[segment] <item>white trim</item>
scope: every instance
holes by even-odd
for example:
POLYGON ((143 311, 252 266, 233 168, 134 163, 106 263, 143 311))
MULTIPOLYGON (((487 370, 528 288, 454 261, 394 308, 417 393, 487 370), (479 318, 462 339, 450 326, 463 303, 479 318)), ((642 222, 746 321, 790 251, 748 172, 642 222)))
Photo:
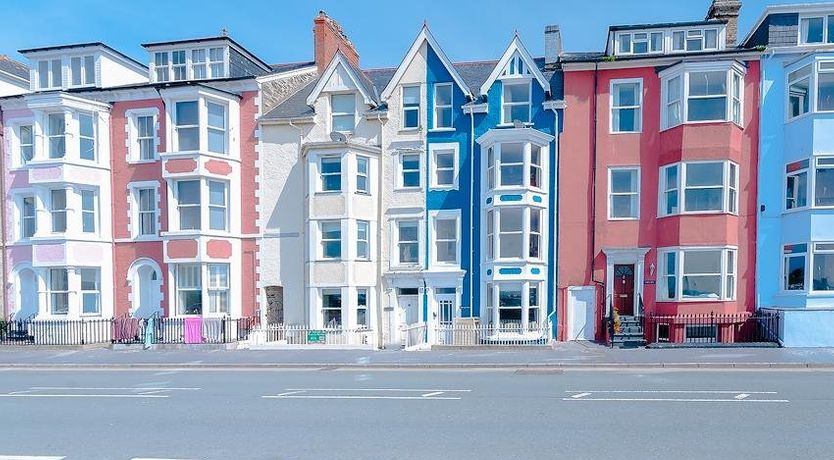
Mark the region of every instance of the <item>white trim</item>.
POLYGON ((454 210, 449 209, 445 210, 439 210, 429 211, 429 252, 430 268, 442 267, 447 268, 459 269, 461 264, 461 210, 457 209, 454 210), (436 224, 438 220, 450 220, 455 219, 456 243, 456 259, 454 263, 437 261, 437 242, 436 224))
MULTIPOLYGON (((677 215, 689 215, 722 214, 739 215, 740 192, 740 165, 731 160, 705 160, 687 161, 661 165, 659 169, 658 186, 658 217, 663 217, 677 215), (722 206, 721 210, 689 211, 685 209, 686 191, 687 187, 686 182, 688 165, 718 163, 722 164, 722 206), (666 190, 677 191, 677 211, 667 213, 665 196, 666 190), (666 170, 677 167, 677 181, 674 187, 668 189, 666 179, 666 170), (731 192, 735 190, 735 199, 731 200, 731 192), (733 179, 735 183, 735 187, 730 186, 733 179)), ((693 188, 719 188, 716 186, 697 186, 693 188)))
POLYGON ((644 106, 644 87, 642 78, 628 78, 624 79, 611 79, 609 87, 609 134, 637 134, 642 133, 644 106), (615 107, 614 103, 615 99, 615 86, 635 83, 638 85, 636 106, 625 106, 615 107), (636 123, 635 130, 631 131, 623 131, 615 130, 614 121, 614 110, 629 110, 629 109, 637 111, 636 123))
POLYGON ((381 99, 387 101, 391 96, 396 87, 406 71, 408 66, 422 47, 423 42, 426 42, 433 50, 460 89, 467 95, 472 97, 472 92, 465 83, 430 31, 427 25, 424 24, 390 81, 380 95, 381 99))
POLYGON ((640 219, 640 204, 642 192, 641 173, 641 167, 639 166, 612 166, 608 168, 608 220, 613 221, 634 221, 640 219), (629 171, 636 172, 637 180, 637 187, 636 191, 628 192, 619 192, 615 194, 613 191, 613 171, 629 171), (624 196, 626 195, 631 196, 636 196, 636 205, 633 216, 625 217, 616 217, 612 216, 613 206, 613 196, 624 196))
POLYGON ((737 296, 739 280, 738 267, 738 247, 731 245, 717 246, 683 246, 663 247, 657 248, 657 302, 697 303, 702 302, 732 302, 737 300, 737 296), (714 252, 719 250, 721 255, 720 268, 720 273, 711 273, 691 274, 687 276, 720 276, 720 292, 718 298, 706 297, 683 297, 683 284, 685 256, 685 252, 714 252), (675 253, 675 271, 674 275, 666 273, 667 267, 665 256, 671 253, 675 253), (675 298, 668 298, 667 277, 675 276, 676 290, 675 298), (727 282, 729 276, 733 276, 733 293, 727 293, 727 282), (733 267, 728 266, 729 253, 733 254, 733 267))
POLYGON ((744 125, 744 89, 747 69, 734 59, 724 61, 694 62, 687 62, 672 66, 659 73, 661 81, 660 130, 664 131, 680 125, 691 124, 720 123, 725 122, 734 123, 740 127, 744 125), (688 101, 695 96, 690 96, 690 74, 695 73, 705 73, 708 72, 725 72, 725 93, 698 97, 705 98, 717 98, 721 97, 725 98, 724 117, 719 119, 689 121, 688 101), (679 102, 680 106, 680 119, 675 123, 670 123, 667 112, 667 106, 673 101, 669 99, 668 82, 680 76, 679 102), (739 77, 738 121, 734 115, 733 110, 735 97, 734 92, 734 76, 739 77))
POLYGON ((605 285, 606 295, 606 301, 603 307, 605 313, 610 313, 609 307, 613 307, 613 292, 614 270, 614 265, 634 265, 634 280, 633 315, 641 315, 639 300, 643 297, 644 287, 645 259, 646 254, 650 251, 650 248, 603 248, 602 252, 606 255, 606 281, 605 285), (612 303, 606 302, 610 298, 612 303))
POLYGON ((443 143, 429 144, 429 190, 459 190, 459 184, 460 165, 459 160, 459 143, 454 142, 452 143, 443 143), (436 159, 436 154, 442 152, 447 152, 452 150, 453 156, 453 183, 441 185, 437 183, 437 179, 436 172, 437 168, 436 159))
POLYGON ((521 41, 517 33, 512 39, 501 58, 495 66, 489 76, 480 88, 480 94, 487 94, 489 89, 498 78, 515 53, 518 52, 531 73, 534 79, 538 81, 542 88, 546 91, 550 92, 550 85, 536 64, 535 61, 521 41))
POLYGON ((362 96, 365 103, 371 106, 376 106, 372 96, 368 94, 364 86, 361 81, 361 77, 356 74, 353 66, 349 64, 345 56, 341 51, 337 51, 330 63, 324 71, 310 94, 306 100, 307 105, 313 106, 323 90, 325 86, 339 66, 342 66, 358 91, 362 96))
POLYGON ((125 111, 126 124, 125 125, 127 154, 127 162, 130 164, 151 163, 159 160, 160 142, 160 137, 159 132, 160 128, 159 109, 155 107, 131 109, 125 111), (138 145, 138 133, 137 118, 146 116, 151 116, 153 120, 154 148, 152 159, 140 159, 140 149, 138 145))

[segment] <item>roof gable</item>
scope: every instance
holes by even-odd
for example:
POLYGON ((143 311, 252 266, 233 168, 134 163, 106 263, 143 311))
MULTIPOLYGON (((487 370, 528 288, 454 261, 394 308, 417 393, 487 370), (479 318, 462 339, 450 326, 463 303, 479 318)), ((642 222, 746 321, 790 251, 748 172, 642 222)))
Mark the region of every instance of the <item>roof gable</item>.
POLYGON ((495 66, 487 79, 480 88, 480 94, 486 94, 494 82, 500 77, 508 72, 528 72, 541 86, 545 91, 550 91, 548 80, 544 76, 533 58, 524 46, 517 33, 515 35, 501 58, 495 66), (518 67, 519 60, 524 67, 518 67))
POLYGON ((426 25, 424 24, 401 63, 381 94, 381 99, 386 100, 391 96, 397 85, 421 47, 424 42, 432 49, 451 76, 452 78, 465 94, 471 96, 472 93, 468 86, 446 55, 426 25))
POLYGON ((376 105, 372 92, 365 80, 358 70, 349 63, 341 51, 337 51, 333 58, 319 79, 306 101, 308 105, 313 106, 316 100, 320 95, 330 84, 334 76, 340 80, 340 84, 345 85, 349 84, 351 89, 358 90, 363 97, 365 103, 372 106, 376 105))

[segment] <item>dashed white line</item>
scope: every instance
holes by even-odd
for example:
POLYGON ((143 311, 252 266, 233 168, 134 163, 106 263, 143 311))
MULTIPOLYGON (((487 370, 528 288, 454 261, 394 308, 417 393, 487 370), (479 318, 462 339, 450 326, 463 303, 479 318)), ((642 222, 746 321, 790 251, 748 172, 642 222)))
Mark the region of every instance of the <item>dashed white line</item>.
POLYGON ((198 387, 63 387, 43 386, 41 387, 29 387, 30 390, 73 390, 96 391, 104 391, 108 390, 119 391, 145 391, 160 390, 183 391, 197 391, 203 389, 198 387))
POLYGON ((0 455, 0 460, 61 460, 67 458, 64 456, 26 456, 4 455, 0 455))
POLYGON ((337 400, 341 399, 350 400, 460 400, 460 397, 433 397, 411 396, 379 396, 345 395, 289 395, 285 396, 275 395, 263 395, 262 398, 271 399, 304 399, 337 400))
MULTIPOLYGON (((82 398, 168 398, 170 395, 142 394, 12 394, 9 393, 5 394, 0 394, 0 397, 10 397, 33 398, 82 398)), ((0 460, 5 460, 1 456, 0 460)))
POLYGON ((431 397, 440 395, 444 393, 443 391, 437 391, 433 392, 427 393, 421 395, 421 397, 431 397))
POLYGON ((744 393, 740 394, 739 394, 734 397, 735 399, 740 400, 745 399, 750 396, 750 394, 744 393))
POLYGON ((569 398, 562 398, 563 401, 596 401, 619 402, 728 402, 751 403, 788 403, 790 400, 764 400, 742 399, 711 399, 659 398, 583 398, 579 399, 569 398))
POLYGON ((668 393, 672 394, 676 393, 687 394, 732 394, 734 395, 744 393, 752 395, 757 394, 778 394, 774 391, 735 391, 713 390, 566 390, 565 393, 581 393, 585 392, 592 393, 668 393))
POLYGON ((582 393, 576 394, 571 396, 571 398, 578 399, 587 396, 591 395, 593 393, 588 392, 584 392, 582 393))

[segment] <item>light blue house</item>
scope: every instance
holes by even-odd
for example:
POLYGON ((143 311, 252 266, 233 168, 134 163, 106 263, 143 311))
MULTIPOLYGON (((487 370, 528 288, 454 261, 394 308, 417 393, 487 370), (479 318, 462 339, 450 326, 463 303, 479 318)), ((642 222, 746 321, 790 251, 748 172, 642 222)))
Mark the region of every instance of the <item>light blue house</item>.
POLYGON ((785 347, 834 346, 834 3, 813 4, 768 6, 744 42, 745 47, 763 47, 760 131, 759 201, 757 259, 757 308, 780 311, 780 338, 785 347))

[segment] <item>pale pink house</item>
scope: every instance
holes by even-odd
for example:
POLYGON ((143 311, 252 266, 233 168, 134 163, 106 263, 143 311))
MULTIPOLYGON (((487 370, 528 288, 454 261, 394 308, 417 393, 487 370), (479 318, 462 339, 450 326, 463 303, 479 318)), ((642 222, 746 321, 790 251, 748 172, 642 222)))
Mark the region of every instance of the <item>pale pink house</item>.
POLYGON ((4 242, 7 317, 65 319, 163 315, 169 316, 242 317, 257 313, 257 258, 258 216, 256 119, 259 113, 259 77, 280 73, 230 38, 223 37, 145 44, 148 66, 100 43, 21 50, 30 61, 30 93, 0 98, 3 139, 3 177, 6 196, 4 242))

